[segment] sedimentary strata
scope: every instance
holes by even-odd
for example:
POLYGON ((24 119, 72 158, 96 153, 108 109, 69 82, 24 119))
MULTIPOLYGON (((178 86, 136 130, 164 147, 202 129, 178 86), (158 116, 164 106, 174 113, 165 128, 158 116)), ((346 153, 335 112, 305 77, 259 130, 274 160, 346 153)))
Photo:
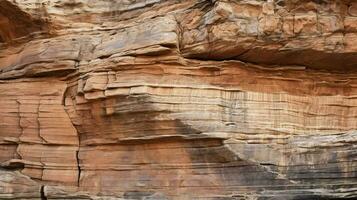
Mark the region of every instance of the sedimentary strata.
POLYGON ((229 1, 225 0, 169 1, 154 0, 114 1, 65 0, 61 1, 39 0, 1 0, 0 8, 0 199, 7 199, 270 199, 352 199, 357 198, 357 21, 357 3, 351 0, 317 1, 307 0, 229 1))

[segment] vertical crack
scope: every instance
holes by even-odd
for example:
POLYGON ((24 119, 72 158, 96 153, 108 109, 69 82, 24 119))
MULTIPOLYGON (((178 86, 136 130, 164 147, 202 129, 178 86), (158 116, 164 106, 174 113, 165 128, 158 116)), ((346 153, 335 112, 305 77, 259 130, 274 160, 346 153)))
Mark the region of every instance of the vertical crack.
MULTIPOLYGON (((76 151, 76 161, 78 173, 77 181, 77 185, 79 188, 80 184, 81 173, 80 160, 79 156, 80 148, 80 135, 78 130, 76 126, 75 126, 69 113, 68 110, 67 106, 69 106, 70 105, 66 105, 66 100, 65 100, 67 95, 69 95, 69 93, 68 84, 63 94, 62 101, 62 105, 64 110, 67 115, 68 118, 72 124, 76 131, 78 140, 78 149, 76 151)), ((74 106, 74 105, 75 104, 71 105, 74 106)))
POLYGON ((20 101, 16 99, 17 107, 18 122, 18 126, 20 129, 20 133, 19 137, 18 135, 19 143, 17 143, 17 149, 16 147, 15 157, 19 158, 21 161, 22 157, 22 156, 19 150, 19 148, 21 141, 21 136, 23 135, 24 131, 24 129, 21 124, 21 118, 22 120, 20 109, 21 111, 20 106, 21 108, 21 103, 20 101))
POLYGON ((45 194, 44 187, 46 186, 42 185, 40 190, 40 194, 41 200, 47 200, 47 198, 45 194))
POLYGON ((19 139, 20 139, 24 132, 24 128, 22 127, 21 122, 22 119, 20 110, 21 104, 22 103, 18 100, 16 100, 17 106, 18 123, 18 125, 21 130, 19 137, 19 139))
POLYGON ((42 169, 41 170, 41 176, 40 180, 43 181, 44 179, 43 180, 44 172, 44 171, 46 167, 44 162, 42 162, 43 152, 42 152, 41 156, 39 158, 40 160, 39 161, 41 165, 42 169))
POLYGON ((77 167, 78 171, 77 186, 80 187, 80 183, 81 171, 80 163, 79 154, 79 148, 81 147, 78 147, 78 151, 77 149, 76 153, 77 167))
MULTIPOLYGON (((24 129, 21 124, 21 111, 20 113, 21 102, 18 100, 16 100, 17 106, 18 123, 19 129, 20 127, 20 131, 21 131, 19 136, 18 137, 20 143, 21 141, 21 136, 23 135, 24 131, 24 129)), ((16 151, 16 155, 14 156, 16 156, 20 159, 22 159, 22 156, 19 151, 19 142, 17 145, 16 151)))
POLYGON ((41 134, 40 119, 39 121, 40 115, 40 110, 41 100, 39 100, 37 108, 37 123, 38 135, 40 139, 41 139, 43 143, 47 143, 47 142, 44 137, 43 138, 41 134))

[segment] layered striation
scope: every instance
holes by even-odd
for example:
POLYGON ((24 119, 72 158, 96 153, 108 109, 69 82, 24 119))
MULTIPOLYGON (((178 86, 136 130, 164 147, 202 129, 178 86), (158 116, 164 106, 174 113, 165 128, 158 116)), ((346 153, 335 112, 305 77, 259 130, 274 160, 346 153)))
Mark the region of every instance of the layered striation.
POLYGON ((114 1, 110 0, 96 1, 81 0, 71 1, 27 0, 9 1, 5 0, 0 3, 0 199, 254 199, 357 199, 357 70, 357 3, 351 0, 319 1, 305 0, 189 1, 164 1, 156 0, 114 1))

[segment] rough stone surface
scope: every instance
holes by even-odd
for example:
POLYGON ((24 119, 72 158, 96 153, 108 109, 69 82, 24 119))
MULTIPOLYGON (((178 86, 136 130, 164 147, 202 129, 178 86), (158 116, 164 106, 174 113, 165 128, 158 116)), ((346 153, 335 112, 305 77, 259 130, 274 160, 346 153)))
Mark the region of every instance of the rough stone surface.
POLYGON ((219 199, 265 200, 357 199, 357 3, 353 0, 174 0, 170 1, 156 0, 15 0, 0 0, 0 199, 141 199, 146 200, 219 199))

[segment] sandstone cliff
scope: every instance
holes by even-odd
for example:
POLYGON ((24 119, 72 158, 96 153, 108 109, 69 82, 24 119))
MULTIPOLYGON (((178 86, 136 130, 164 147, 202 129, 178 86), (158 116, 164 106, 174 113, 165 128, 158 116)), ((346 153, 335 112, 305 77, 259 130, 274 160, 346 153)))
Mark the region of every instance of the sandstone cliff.
POLYGON ((267 199, 357 199, 357 1, 351 0, 100 0, 0 0, 0 199, 228 199, 260 200, 267 199))

